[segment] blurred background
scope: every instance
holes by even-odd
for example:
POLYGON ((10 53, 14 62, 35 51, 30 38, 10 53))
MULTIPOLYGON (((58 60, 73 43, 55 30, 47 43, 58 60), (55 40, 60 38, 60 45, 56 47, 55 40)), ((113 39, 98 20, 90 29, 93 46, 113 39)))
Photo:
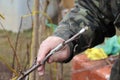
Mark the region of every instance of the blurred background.
MULTIPOLYGON (((0 0, 0 80, 16 80, 19 75, 20 75, 22 71, 25 71, 34 64, 35 56, 36 58, 38 48, 40 43, 48 36, 51 35, 57 26, 59 22, 74 5, 74 0, 0 0)), ((71 76, 71 62, 69 63, 63 64, 55 63, 48 65, 47 63, 45 75, 41 77, 39 75, 38 77, 37 71, 32 72, 30 76, 29 74, 29 80, 70 80, 71 76)))

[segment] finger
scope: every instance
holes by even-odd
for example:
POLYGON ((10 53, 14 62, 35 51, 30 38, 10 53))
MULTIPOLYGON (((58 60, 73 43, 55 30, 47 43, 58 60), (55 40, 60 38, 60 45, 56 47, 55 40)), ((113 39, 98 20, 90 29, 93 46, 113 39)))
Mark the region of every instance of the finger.
MULTIPOLYGON (((37 64, 41 64, 42 60, 44 60, 45 56, 46 56, 50 49, 45 46, 40 46, 40 49, 38 50, 37 63, 37 64)), ((45 69, 45 65, 43 65, 38 68, 38 73, 40 76, 44 74, 45 69)))
POLYGON ((43 65, 39 67, 38 70, 38 74, 41 76, 45 74, 45 65, 43 65))
POLYGON ((39 63, 43 60, 50 50, 50 48, 49 47, 45 45, 41 45, 38 51, 37 60, 38 64, 39 63))

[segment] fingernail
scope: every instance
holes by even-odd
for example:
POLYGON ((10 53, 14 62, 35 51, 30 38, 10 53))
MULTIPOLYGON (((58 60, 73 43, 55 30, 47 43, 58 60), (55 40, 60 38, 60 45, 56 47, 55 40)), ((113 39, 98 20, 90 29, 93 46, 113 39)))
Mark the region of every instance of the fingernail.
POLYGON ((42 76, 45 74, 42 72, 38 72, 39 75, 42 76))
POLYGON ((38 73, 40 76, 44 75, 44 67, 42 66, 38 68, 38 73))

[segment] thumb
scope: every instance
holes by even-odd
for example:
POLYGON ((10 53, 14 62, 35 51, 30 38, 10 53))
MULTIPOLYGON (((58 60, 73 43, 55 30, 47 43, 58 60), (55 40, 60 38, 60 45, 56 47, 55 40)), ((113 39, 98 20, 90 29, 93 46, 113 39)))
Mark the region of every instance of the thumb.
POLYGON ((67 59, 70 55, 70 50, 68 45, 66 45, 66 46, 62 48, 62 49, 51 56, 50 57, 48 60, 48 63, 57 62, 61 62, 67 59))

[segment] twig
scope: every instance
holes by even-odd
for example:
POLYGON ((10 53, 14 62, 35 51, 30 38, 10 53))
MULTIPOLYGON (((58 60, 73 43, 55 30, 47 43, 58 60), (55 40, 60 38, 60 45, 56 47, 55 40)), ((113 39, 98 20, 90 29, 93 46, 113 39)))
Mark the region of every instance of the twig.
MULTIPOLYGON (((17 54, 17 51, 18 44, 20 32, 22 25, 23 18, 21 17, 19 28, 19 31, 18 31, 15 43, 15 52, 16 54, 13 54, 13 62, 12 67, 15 68, 14 65, 15 67, 15 58, 17 54)), ((19 64, 20 65, 16 65, 18 66, 18 70, 21 69, 21 65, 19 64)))

